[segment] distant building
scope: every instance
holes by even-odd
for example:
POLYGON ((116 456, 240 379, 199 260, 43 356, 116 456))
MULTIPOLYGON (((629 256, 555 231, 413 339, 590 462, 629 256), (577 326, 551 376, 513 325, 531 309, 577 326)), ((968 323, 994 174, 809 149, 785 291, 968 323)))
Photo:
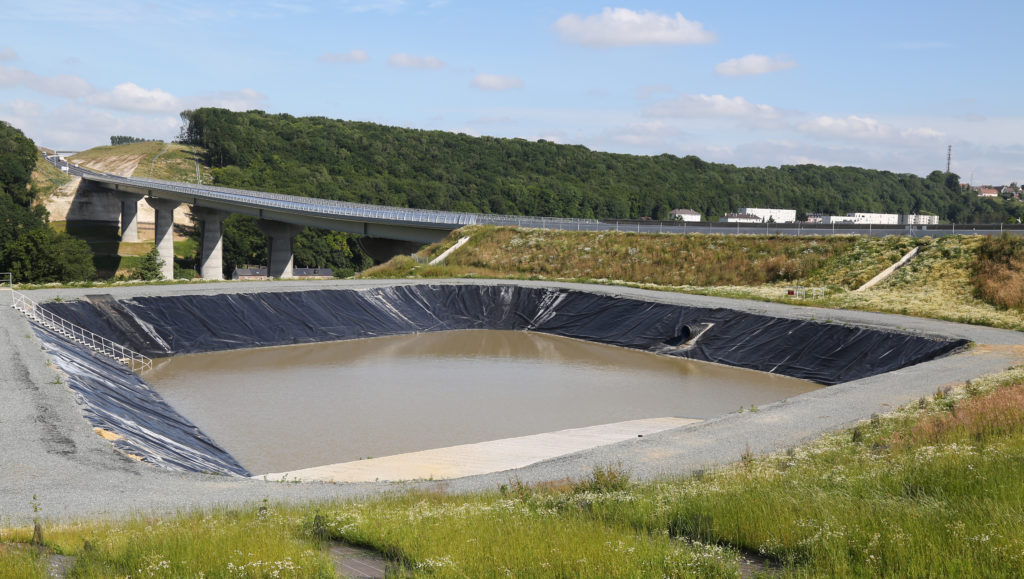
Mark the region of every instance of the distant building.
POLYGON ((740 213, 729 213, 724 215, 722 221, 729 223, 762 223, 762 219, 755 215, 740 213))
POLYGON ((997 189, 989 187, 983 187, 978 190, 978 197, 998 197, 999 193, 997 189))
POLYGON ((669 212, 670 219, 687 222, 697 222, 701 221, 701 213, 689 209, 674 209, 669 212))
POLYGON ((900 224, 907 225, 934 225, 939 223, 939 217, 936 215, 928 215, 911 214, 900 216, 900 224))
POLYGON ((334 275, 333 270, 329 268, 297 268, 293 268, 293 277, 301 279, 333 279, 334 275))
POLYGON ((250 267, 240 268, 236 267, 232 274, 231 280, 268 280, 268 269, 265 267, 250 267))
POLYGON ((855 223, 864 224, 893 225, 898 225, 900 220, 898 214, 864 213, 855 212, 846 214, 855 218, 855 223))
POLYGON ((850 223, 848 224, 858 223, 855 217, 851 215, 844 215, 840 216, 832 215, 823 215, 821 223, 827 225, 839 224, 843 224, 850 223))
POLYGON ((900 216, 896 214, 866 213, 861 212, 855 212, 840 216, 824 216, 822 220, 823 224, 839 224, 843 223, 858 224, 887 225, 896 225, 900 224, 900 216))
POLYGON ((776 223, 791 223, 796 221, 796 210, 786 209, 751 208, 740 208, 738 211, 739 214, 753 215, 759 217, 762 222, 772 221, 776 223))

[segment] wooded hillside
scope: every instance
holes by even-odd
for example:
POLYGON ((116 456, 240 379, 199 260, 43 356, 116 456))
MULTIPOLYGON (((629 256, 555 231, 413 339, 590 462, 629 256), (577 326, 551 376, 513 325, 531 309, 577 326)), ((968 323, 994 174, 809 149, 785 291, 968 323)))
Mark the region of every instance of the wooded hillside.
POLYGON ((238 113, 214 107, 182 112, 184 141, 206 148, 217 184, 268 190, 292 194, 389 205, 474 212, 597 218, 665 218, 671 208, 691 208, 713 219, 744 206, 790 208, 805 212, 841 214, 851 211, 899 213, 932 213, 955 223, 1002 222, 1020 212, 1020 204, 1006 206, 1000 201, 978 199, 974 193, 960 191, 958 175, 936 171, 925 177, 849 167, 825 167, 814 165, 750 168, 705 162, 694 156, 640 156, 598 152, 579 146, 391 127, 376 124, 251 111, 238 113))

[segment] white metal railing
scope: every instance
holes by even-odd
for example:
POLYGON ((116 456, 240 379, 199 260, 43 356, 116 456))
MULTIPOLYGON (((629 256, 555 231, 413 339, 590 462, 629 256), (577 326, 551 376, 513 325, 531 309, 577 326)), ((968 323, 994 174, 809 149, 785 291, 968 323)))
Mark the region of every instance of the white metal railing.
MULTIPOLYGON (((5 291, 10 291, 12 296, 13 296, 13 278, 12 273, 8 272, 0 272, 0 290, 5 291)), ((13 306, 13 298, 11 305, 13 306)))
POLYGON ((72 341, 83 345, 100 354, 104 355, 128 366, 132 371, 140 374, 152 368, 152 360, 148 357, 123 346, 72 323, 42 308, 34 301, 23 294, 12 289, 13 301, 13 307, 31 320, 72 341))

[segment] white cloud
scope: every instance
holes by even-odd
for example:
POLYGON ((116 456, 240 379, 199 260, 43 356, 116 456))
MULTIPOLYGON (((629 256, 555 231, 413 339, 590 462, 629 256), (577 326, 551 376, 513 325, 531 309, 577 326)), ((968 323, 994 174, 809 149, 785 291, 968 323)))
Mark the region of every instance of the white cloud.
MULTIPOLYGON (((143 115, 133 114, 125 115, 78 104, 68 104, 54 109, 44 109, 41 115, 34 105, 28 105, 31 115, 11 119, 12 124, 20 129, 39 145, 56 148, 83 149, 109 144, 109 135, 130 135, 147 138, 171 139, 177 135, 180 120, 177 115, 143 115)), ((0 106, 0 110, 11 107, 0 106)))
POLYGON ((776 119, 782 116, 781 111, 771 106, 753 103, 739 96, 730 98, 723 95, 713 95, 698 94, 694 95, 681 95, 675 99, 661 102, 654 104, 645 111, 645 115, 655 117, 695 118, 720 117, 757 120, 776 119))
POLYGON ((521 88, 523 87, 523 82, 519 77, 488 74, 478 74, 472 81, 472 86, 485 90, 489 90, 498 91, 521 88))
POLYGON ((0 88, 12 88, 21 86, 40 93, 56 96, 71 98, 83 97, 91 93, 93 89, 89 83, 80 77, 69 75, 60 75, 52 77, 45 77, 37 75, 30 71, 19 68, 0 65, 0 88))
POLYGON ((769 57, 763 55, 751 54, 735 59, 731 59, 716 65, 715 72, 720 75, 730 76, 761 75, 791 69, 798 65, 795 61, 769 57))
POLYGON ((182 104, 180 99, 160 89, 145 89, 131 82, 127 82, 118 85, 110 92, 93 94, 86 99, 88 103, 98 106, 115 110, 149 113, 176 113, 182 109, 182 104))
POLYGON ((216 107, 225 108, 234 111, 244 111, 258 109, 264 106, 267 99, 266 95, 252 89, 245 88, 239 91, 223 91, 195 97, 189 99, 187 108, 210 107, 216 107))
POLYGON ((317 61, 322 63, 337 64, 367 62, 370 58, 366 50, 356 49, 346 53, 326 53, 317 57, 317 61))
POLYGON ((18 55, 13 49, 8 46, 4 46, 0 51, 0 62, 8 62, 13 61, 18 59, 18 55))
POLYGON ((389 56, 388 63, 391 67, 403 68, 438 69, 444 67, 444 63, 435 57, 431 56, 422 57, 401 53, 397 53, 389 56))
POLYGON ((878 141, 907 141, 936 140, 946 137, 943 132, 925 127, 901 129, 869 117, 864 117, 853 115, 841 118, 823 115, 796 126, 798 131, 820 137, 836 139, 848 139, 878 141))
POLYGON ((647 11, 638 12, 624 8, 611 8, 605 7, 600 14, 583 17, 571 13, 563 16, 557 20, 553 27, 565 41, 592 46, 620 46, 658 44, 705 44, 715 42, 716 37, 715 33, 707 31, 700 22, 689 21, 678 12, 673 16, 647 11))
POLYGON ((682 131, 661 121, 639 122, 631 123, 625 127, 613 128, 605 132, 603 136, 598 137, 600 141, 610 141, 615 143, 632 147, 640 147, 664 149, 669 146, 670 139, 681 135, 682 131))
POLYGON ((40 117, 44 114, 45 110, 39 103, 18 99, 4 106, 5 110, 15 117, 24 118, 40 117))

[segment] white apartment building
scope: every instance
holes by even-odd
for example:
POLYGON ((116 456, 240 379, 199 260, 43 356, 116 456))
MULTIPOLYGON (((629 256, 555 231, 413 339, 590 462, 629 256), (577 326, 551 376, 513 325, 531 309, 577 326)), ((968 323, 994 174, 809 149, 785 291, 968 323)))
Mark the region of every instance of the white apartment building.
POLYGON ((901 224, 910 225, 933 225, 939 223, 939 217, 935 215, 919 215, 912 214, 908 215, 902 215, 900 218, 901 224))
POLYGON ((823 215, 820 222, 825 225, 840 224, 852 224, 857 223, 856 218, 851 215, 844 215, 840 216, 834 215, 823 215))
POLYGON ((738 211, 739 214, 745 214, 759 217, 762 222, 767 222, 770 220, 776 223, 791 223, 796 221, 796 210, 788 209, 749 208, 740 208, 738 211))

